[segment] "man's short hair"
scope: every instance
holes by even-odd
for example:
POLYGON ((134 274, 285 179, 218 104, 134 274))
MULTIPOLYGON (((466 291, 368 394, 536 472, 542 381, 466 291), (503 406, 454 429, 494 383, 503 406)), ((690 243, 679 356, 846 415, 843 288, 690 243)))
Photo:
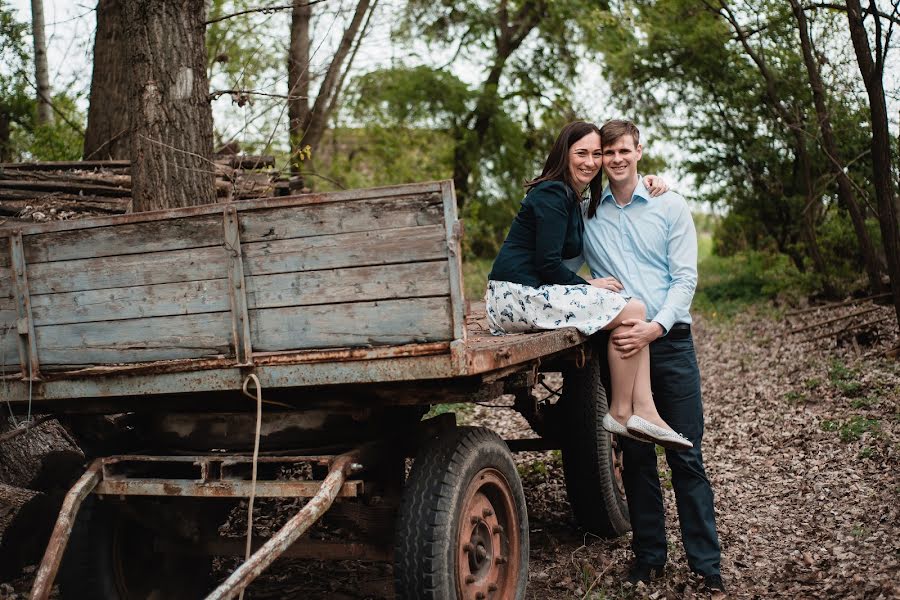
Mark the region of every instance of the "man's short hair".
POLYGON ((601 145, 606 146, 614 143, 622 137, 626 135, 631 135, 634 141, 635 148, 640 142, 640 132, 634 123, 629 120, 613 119, 605 123, 600 129, 601 145))

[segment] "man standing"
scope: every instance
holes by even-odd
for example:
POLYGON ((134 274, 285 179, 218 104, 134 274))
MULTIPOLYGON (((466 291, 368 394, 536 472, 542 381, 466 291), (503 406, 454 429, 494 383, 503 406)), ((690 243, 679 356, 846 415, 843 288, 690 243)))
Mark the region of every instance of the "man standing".
MULTIPOLYGON (((598 204, 589 206, 585 222, 584 255, 594 277, 613 277, 623 284, 625 294, 639 298, 646 304, 649 322, 635 321, 629 331, 613 336, 613 346, 626 358, 650 344, 651 385, 659 414, 675 430, 683 434, 694 444, 692 449, 665 453, 671 469, 682 538, 690 569, 703 577, 708 590, 725 592, 720 572, 720 549, 715 522, 713 491, 704 470, 701 447, 704 426, 699 371, 692 341, 689 309, 697 282, 697 240, 690 212, 684 198, 670 191, 652 200, 636 170, 642 154, 638 128, 630 121, 611 120, 601 128, 602 164, 609 181, 598 204)), ((648 582, 664 573, 666 558, 665 516, 654 445, 620 437, 624 458, 623 478, 632 525, 634 562, 627 578, 633 583, 648 582)))

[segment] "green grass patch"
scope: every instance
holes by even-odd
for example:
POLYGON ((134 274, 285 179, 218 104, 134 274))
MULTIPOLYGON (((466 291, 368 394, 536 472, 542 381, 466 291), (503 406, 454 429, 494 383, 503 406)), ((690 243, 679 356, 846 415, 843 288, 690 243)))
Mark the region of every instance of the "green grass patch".
POLYGON ((790 404, 796 404, 805 401, 806 397, 804 393, 795 391, 790 391, 784 394, 785 400, 790 404))
POLYGON ((798 298, 808 293, 809 285, 804 275, 800 274, 786 256, 753 251, 747 251, 724 257, 710 254, 698 262, 698 286, 693 305, 698 310, 711 317, 729 318, 745 310, 752 305, 761 305, 772 300, 798 298))
POLYGON ((836 359, 831 362, 829 370, 829 379, 832 385, 848 398, 859 396, 863 390, 863 384, 857 380, 859 373, 854 369, 849 368, 840 361, 836 359))
POLYGON ((839 430, 839 436, 842 442, 847 442, 858 441, 864 433, 871 431, 877 431, 879 427, 879 420, 873 419, 857 415, 853 417, 847 422, 842 425, 839 430))
POLYGON ((820 426, 823 431, 828 432, 836 431, 839 426, 839 422, 832 420, 825 420, 821 422, 820 426))

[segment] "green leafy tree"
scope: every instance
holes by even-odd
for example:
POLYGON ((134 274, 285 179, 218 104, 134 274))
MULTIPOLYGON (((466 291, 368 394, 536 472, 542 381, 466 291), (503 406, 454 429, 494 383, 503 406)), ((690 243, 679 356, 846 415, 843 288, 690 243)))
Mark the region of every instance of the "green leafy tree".
MULTIPOLYGON (((854 257, 856 274, 868 263, 858 240, 871 231, 870 220, 875 216, 869 209, 860 209, 860 220, 848 219, 848 205, 839 188, 828 153, 823 150, 819 117, 798 35, 797 25, 789 3, 772 1, 754 2, 752 15, 723 0, 621 1, 609 13, 603 41, 606 72, 615 96, 632 113, 659 124, 663 134, 683 149, 680 167, 693 176, 703 198, 730 211, 716 235, 716 250, 729 253, 746 248, 774 250, 788 255, 801 271, 813 269, 826 291, 837 292, 837 286, 834 255, 854 257), (858 242, 840 249, 820 247, 822 227, 852 226, 858 242)), ((871 180, 864 175, 869 158, 858 133, 847 129, 847 125, 865 118, 866 110, 846 69, 824 68, 819 72, 829 93, 821 105, 832 122, 841 157, 854 157, 845 164, 849 179, 864 199, 871 189, 871 180)), ((830 23, 822 19, 816 31, 825 47, 837 41, 830 23)))
POLYGON ((33 100, 28 92, 27 80, 24 75, 28 62, 28 54, 25 39, 27 32, 27 25, 16 21, 12 10, 5 1, 0 0, 0 66, 0 103, 0 162, 12 160, 16 152, 11 139, 14 127, 22 127, 30 125, 33 100))

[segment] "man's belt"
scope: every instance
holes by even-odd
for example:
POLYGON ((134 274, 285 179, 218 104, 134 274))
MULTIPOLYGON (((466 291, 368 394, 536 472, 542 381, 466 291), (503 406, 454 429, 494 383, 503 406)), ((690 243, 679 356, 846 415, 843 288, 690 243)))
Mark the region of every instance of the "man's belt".
POLYGON ((672 325, 666 337, 673 339, 685 339, 691 336, 691 325, 688 323, 680 323, 680 322, 672 325))

